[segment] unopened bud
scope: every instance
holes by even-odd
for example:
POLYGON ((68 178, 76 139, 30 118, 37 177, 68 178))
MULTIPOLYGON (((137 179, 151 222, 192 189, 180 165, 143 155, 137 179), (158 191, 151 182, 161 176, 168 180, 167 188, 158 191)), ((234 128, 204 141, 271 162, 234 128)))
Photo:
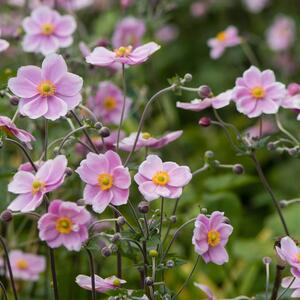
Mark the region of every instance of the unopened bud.
POLYGON ((273 142, 269 142, 267 145, 267 149, 270 151, 274 151, 276 148, 276 146, 273 142))
POLYGON ((184 76, 184 81, 186 82, 190 82, 193 78, 193 77, 190 73, 186 73, 184 76))
POLYGON ((100 122, 96 122, 94 125, 95 129, 99 130, 100 129, 102 128, 102 123, 100 122))
POLYGON ((80 199, 77 201, 77 205, 81 206, 85 206, 85 202, 84 199, 80 199))
POLYGON ((139 212, 145 214, 149 212, 149 203, 147 201, 143 201, 139 203, 138 208, 139 212))
POLYGON ((7 223, 11 221, 13 217, 13 215, 11 211, 7 209, 8 210, 4 210, 0 215, 0 220, 4 222, 8 222, 7 223))
POLYGON ((158 252, 154 249, 153 249, 149 251, 149 256, 152 257, 157 257, 158 256, 158 252))
POLYGON ((152 278, 153 277, 146 277, 145 280, 145 284, 148 286, 152 286, 154 282, 152 278))
POLYGON ((271 264, 272 260, 270 257, 263 257, 263 259, 262 260, 265 265, 271 264))
POLYGON ((279 203, 280 207, 283 208, 287 206, 288 206, 288 201, 286 200, 280 200, 279 203))
POLYGON ((209 86, 205 85, 201 86, 200 86, 198 90, 198 95, 199 95, 201 99, 209 98, 213 96, 212 90, 211 90, 209 86))
POLYGON ((204 153, 205 158, 209 158, 210 159, 214 157, 214 152, 209 150, 205 152, 205 155, 204 153))
POLYGON ((68 176, 70 176, 74 173, 73 172, 72 168, 68 167, 67 167, 65 171, 65 174, 68 176))
POLYGON ((111 239, 111 240, 113 243, 119 241, 121 238, 121 234, 119 233, 115 233, 111 239))
POLYGON ((170 215, 170 220, 174 225, 177 221, 177 219, 176 215, 172 215, 171 217, 170 215))
POLYGON ((104 139, 105 138, 110 136, 110 132, 109 128, 105 127, 102 127, 99 131, 100 137, 101 135, 104 139))
POLYGON ((175 264, 173 260, 168 260, 166 263, 167 268, 173 268, 175 264))
POLYGON ((244 173, 244 169, 243 165, 239 164, 235 164, 232 169, 232 171, 236 174, 240 175, 244 173))
POLYGON ((207 214, 208 210, 207 212, 207 208, 201 208, 200 212, 203 214, 207 214))
POLYGON ((112 254, 112 250, 108 247, 106 246, 101 249, 101 253, 104 257, 108 257, 112 254))
POLYGON ((9 100, 12 106, 13 104, 15 106, 19 104, 19 98, 15 96, 12 96, 12 98, 11 96, 9 100))
POLYGON ((119 216, 117 219, 117 224, 121 226, 123 226, 126 222, 124 217, 123 216, 119 216))
POLYGON ((209 127, 211 124, 211 119, 208 117, 203 117, 199 120, 198 124, 203 127, 209 127))

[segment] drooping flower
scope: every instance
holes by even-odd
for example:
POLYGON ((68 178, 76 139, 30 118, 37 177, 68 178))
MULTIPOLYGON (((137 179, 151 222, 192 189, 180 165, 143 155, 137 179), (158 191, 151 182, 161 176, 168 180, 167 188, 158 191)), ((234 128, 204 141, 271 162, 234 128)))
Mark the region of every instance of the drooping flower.
MULTIPOLYGON (((116 276, 112 276, 104 279, 99 276, 95 274, 95 290, 100 293, 104 293, 110 290, 112 290, 120 288, 122 284, 126 283, 126 281, 118 278, 116 276)), ((92 280, 90 276, 82 275, 78 275, 76 278, 76 283, 82 288, 88 290, 92 290, 92 280)))
MULTIPOLYGON (((159 149, 163 147, 177 139, 182 135, 183 132, 184 131, 181 130, 177 131, 171 132, 159 138, 157 138, 153 137, 150 133, 146 132, 142 132, 139 136, 135 149, 135 151, 137 151, 144 147, 150 148, 159 149)), ((121 140, 120 143, 119 147, 123 150, 129 152, 132 150, 137 134, 135 131, 134 133, 132 133, 127 137, 121 140)))
POLYGON ((102 213, 109 204, 119 206, 127 203, 129 194, 129 188, 131 181, 129 170, 122 165, 122 162, 118 154, 110 150, 103 154, 89 153, 86 159, 81 162, 80 167, 78 167, 76 171, 80 176, 80 177, 86 184, 83 197, 86 204, 90 204, 95 212, 102 213))
POLYGON ((187 110, 196 111, 201 111, 207 108, 212 107, 215 109, 219 109, 229 105, 230 102, 232 98, 232 90, 228 90, 218 95, 208 98, 202 99, 204 100, 196 99, 194 100, 189 103, 181 102, 177 102, 176 105, 179 109, 180 108, 187 110))
POLYGON ((287 16, 282 15, 278 16, 277 16, 275 20, 266 33, 267 38, 267 42, 270 48, 275 51, 282 51, 287 49, 294 43, 295 39, 295 23, 293 19, 287 16))
POLYGON ((195 282, 194 285, 195 286, 205 293, 207 296, 208 297, 203 300, 217 300, 217 299, 209 287, 205 285, 201 284, 195 282))
MULTIPOLYGON (((109 150, 116 150, 116 146, 118 134, 118 130, 115 130, 109 133, 111 134, 108 137, 102 138, 99 135, 95 136, 91 136, 91 138, 98 151, 101 152, 109 150)), ((89 151, 87 148, 82 145, 78 143, 76 146, 76 149, 79 153, 84 154, 85 157, 89 151)), ((121 129, 120 133, 120 137, 121 141, 124 137, 125 139, 125 134, 121 129)), ((83 143, 87 143, 87 140, 84 136, 81 140, 83 143)))
POLYGON ((177 26, 171 24, 167 24, 158 29, 155 33, 155 36, 157 40, 166 44, 171 42, 177 38, 179 34, 179 31, 177 26))
POLYGON ((34 66, 27 66, 19 68, 18 72, 16 77, 9 79, 8 86, 14 94, 21 98, 19 104, 20 113, 33 119, 44 117, 51 120, 55 120, 62 116, 66 115, 68 111, 76 107, 80 102, 82 98, 80 93, 83 83, 82 78, 77 75, 68 72, 66 63, 61 55, 51 54, 46 57, 42 64, 42 68, 34 66))
POLYGON ((35 141, 35 138, 28 132, 22 129, 20 129, 13 123, 11 119, 5 116, 0 116, 0 131, 4 131, 8 136, 13 136, 20 140, 20 141, 24 143, 30 148, 31 148, 31 142, 35 141))
POLYGON ((148 155, 146 159, 139 167, 138 173, 134 177, 134 179, 139 186, 139 190, 147 201, 151 201, 156 199, 160 197, 173 198, 171 199, 180 197, 182 193, 183 187, 189 183, 192 178, 192 175, 189 167, 185 166, 180 166, 174 162, 164 162, 156 155, 148 155))
POLYGON ((269 70, 265 70, 261 72, 258 68, 252 66, 243 73, 243 77, 238 78, 236 81, 236 85, 233 92, 233 100, 235 101, 238 111, 246 115, 250 118, 257 117, 264 113, 267 114, 275 114, 278 110, 286 94, 285 86, 281 83, 276 81, 275 76, 273 71, 269 70))
POLYGON ((299 298, 300 296, 300 278, 296 277, 297 278, 290 276, 282 279, 281 286, 286 289, 289 288, 294 290, 290 297, 295 298, 299 298))
POLYGON ((129 46, 133 46, 131 47, 135 48, 141 44, 141 40, 145 32, 145 26, 144 21, 133 17, 126 17, 118 23, 114 32, 112 39, 112 44, 114 48, 124 47, 129 46))
POLYGON ((143 45, 136 48, 134 48, 131 46, 123 46, 118 48, 113 51, 111 51, 104 47, 96 47, 91 54, 86 57, 86 62, 97 66, 104 67, 108 67, 112 66, 116 63, 120 63, 126 65, 131 65, 129 66, 140 64, 148 60, 149 57, 155 52, 160 49, 159 45, 153 42, 148 43, 143 45))
POLYGON ((91 220, 91 216, 84 206, 79 206, 72 202, 57 200, 52 200, 47 213, 42 216, 38 222, 39 236, 41 240, 46 242, 50 248, 56 248, 63 246, 70 250, 79 251, 82 245, 88 238, 88 226, 91 220))
POLYGON ((216 59, 217 59, 222 55, 226 48, 235 46, 240 44, 242 39, 238 36, 238 32, 237 28, 233 26, 228 26, 225 30, 218 33, 215 38, 212 38, 208 40, 208 45, 211 49, 210 54, 211 58, 216 59))
POLYGON ((268 4, 269 0, 243 0, 245 5, 248 10, 249 11, 253 13, 260 13, 265 7, 268 4))
MULTIPOLYGON (((25 253, 19 250, 13 250, 9 252, 9 257, 11 265, 13 275, 15 279, 30 281, 38 281, 40 273, 44 272, 46 267, 46 261, 44 256, 29 253, 25 253)), ((8 271, 7 272, 7 276, 9 276, 8 271)))
POLYGON ((24 51, 29 52, 41 53, 45 55, 55 52, 60 48, 65 48, 70 46, 73 42, 72 34, 73 34, 76 28, 76 23, 73 17, 68 15, 62 16, 56 11, 46 6, 41 6, 43 7, 39 7, 32 12, 31 16, 24 19, 23 23, 23 27, 26 33, 22 44, 24 51))
POLYGON ((225 246, 227 244, 229 236, 230 236, 233 230, 232 226, 226 223, 226 219, 223 212, 214 211, 209 218, 203 214, 200 214, 195 222, 195 227, 192 242, 195 247, 195 251, 203 258, 206 263, 211 262, 216 264, 221 265, 228 262, 229 258, 225 246))
MULTIPOLYGON (((98 90, 95 96, 90 97, 88 101, 88 105, 93 111, 101 120, 104 124, 114 124, 118 125, 120 122, 122 112, 123 100, 124 97, 122 92, 117 86, 112 83, 108 81, 104 81, 99 84, 98 90)), ((124 114, 124 119, 126 119, 132 102, 130 98, 126 97, 126 104, 124 114)))
POLYGON ((295 241, 288 236, 286 236, 280 240, 280 247, 276 245, 276 251, 280 258, 288 264, 291 268, 291 272, 294 276, 299 277, 300 277, 300 248, 296 245, 295 241))
POLYGON ((67 158, 63 155, 58 155, 55 159, 46 161, 38 170, 37 174, 32 174, 31 172, 23 171, 18 171, 14 176, 12 181, 8 186, 8 191, 18 195, 16 199, 8 206, 8 210, 26 212, 35 210, 41 203, 45 194, 54 190, 58 188, 63 183, 65 176, 65 172, 67 165, 67 158))

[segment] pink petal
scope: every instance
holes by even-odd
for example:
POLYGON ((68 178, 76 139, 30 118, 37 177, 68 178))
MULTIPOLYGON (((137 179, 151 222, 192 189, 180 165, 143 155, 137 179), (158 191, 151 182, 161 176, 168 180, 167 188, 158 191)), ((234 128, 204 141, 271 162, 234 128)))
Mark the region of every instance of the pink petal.
POLYGON ((74 17, 70 16, 62 16, 59 21, 55 26, 55 34, 59 36, 66 36, 70 35, 75 31, 76 27, 76 23, 74 17))
POLYGON ((62 78, 67 72, 67 66, 62 56, 56 54, 52 54, 47 56, 44 60, 42 64, 42 71, 43 77, 45 80, 49 80, 56 84, 58 82, 62 79, 62 78))
POLYGON ((100 189, 100 192, 96 195, 92 201, 93 205, 93 210, 98 213, 102 213, 110 203, 113 198, 113 194, 111 190, 101 191, 100 189))
POLYGON ((80 91, 82 87, 83 83, 83 79, 79 76, 68 72, 64 75, 61 78, 57 83, 56 88, 56 92, 62 95, 67 96, 73 96, 77 95, 80 91))
POLYGON ((35 87, 36 88, 38 84, 42 81, 42 77, 41 70, 39 67, 33 66, 25 66, 18 69, 18 74, 17 72, 18 77, 21 77, 28 80, 32 82, 35 87))
POLYGON ((115 152, 111 150, 108 150, 105 154, 106 159, 109 161, 109 169, 111 173, 116 167, 123 165, 122 164, 122 162, 120 156, 115 152))
POLYGON ((102 47, 98 47, 94 49, 90 55, 86 56, 86 62, 94 65, 101 66, 108 66, 112 65, 115 61, 115 53, 106 49, 107 48, 102 47))
POLYGON ((189 183, 189 182, 192 178, 192 175, 190 170, 189 167, 185 166, 179 166, 171 171, 169 174, 170 178, 170 182, 169 180, 168 184, 169 185, 177 187, 181 187, 189 183))
POLYGON ((124 168, 123 166, 119 166, 115 168, 114 169, 112 173, 113 179, 113 185, 117 187, 123 189, 128 189, 131 183, 131 178, 129 173, 128 168, 124 168))
POLYGON ((53 121, 56 120, 62 116, 64 116, 67 114, 68 110, 67 104, 61 99, 55 96, 49 96, 51 97, 47 97, 48 109, 44 117, 53 121))
POLYGON ((86 204, 92 204, 93 199, 94 199, 99 192, 100 191, 100 187, 95 185, 91 185, 87 184, 84 189, 83 197, 86 204))
POLYGON ((20 111, 23 114, 33 119, 36 119, 46 114, 48 110, 48 106, 47 102, 43 97, 37 96, 38 97, 34 98, 30 101, 25 104, 24 105, 20 111))
POLYGON ((156 186, 152 181, 148 181, 140 185, 139 186, 139 191, 143 194, 144 198, 148 201, 151 201, 156 199, 160 197, 159 196, 156 192, 156 186))
POLYGON ((218 265, 221 265, 227 262, 228 262, 229 259, 228 254, 224 247, 220 245, 218 245, 218 246, 210 248, 209 251, 209 255, 211 259, 212 262, 218 265))
POLYGON ((146 159, 139 167, 139 173, 145 177, 152 180, 152 178, 155 174, 157 172, 162 170, 163 168, 163 164, 160 158, 156 155, 148 155, 146 159))
POLYGON ((14 177, 12 182, 8 185, 8 191, 16 194, 27 193, 32 191, 32 183, 34 180, 34 175, 29 172, 21 171, 17 172, 14 177))
POLYGON ((30 98, 36 96, 38 93, 37 87, 29 80, 25 78, 21 77, 16 77, 14 78, 10 78, 8 82, 8 86, 9 88, 13 93, 19 97, 28 98, 30 98))
POLYGON ((129 189, 122 189, 115 187, 111 188, 113 195, 112 201, 111 199, 111 204, 115 205, 117 206, 126 204, 128 201, 129 193, 129 189))

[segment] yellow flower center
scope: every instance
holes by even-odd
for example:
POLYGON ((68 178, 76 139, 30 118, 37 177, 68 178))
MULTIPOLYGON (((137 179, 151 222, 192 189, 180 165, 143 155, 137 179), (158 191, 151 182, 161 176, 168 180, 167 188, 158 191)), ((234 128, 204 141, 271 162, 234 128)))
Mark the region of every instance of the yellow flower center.
POLYGON ((119 287, 121 284, 120 280, 117 278, 113 280, 113 285, 117 287, 119 287))
POLYGON ((109 110, 113 110, 116 107, 117 103, 115 98, 111 96, 107 96, 104 100, 103 104, 105 108, 105 109, 109 110))
POLYGON ((68 234, 72 232, 73 227, 73 223, 70 218, 66 217, 60 217, 56 222, 56 229, 59 233, 64 234, 68 234))
POLYGON ((113 184, 113 177, 109 174, 103 173, 105 174, 100 174, 98 177, 98 183, 102 191, 103 190, 107 190, 111 188, 113 184))
POLYGON ((23 259, 19 259, 16 263, 16 267, 19 269, 24 270, 28 269, 29 265, 27 261, 23 259))
POLYGON ((208 233, 207 237, 207 241, 210 246, 213 247, 217 246, 220 242, 221 241, 220 237, 220 233, 218 231, 214 230, 210 230, 208 233))
POLYGON ((251 92, 252 96, 256 98, 256 99, 260 99, 264 97, 265 95, 265 90, 261 87, 255 87, 251 89, 251 92))
POLYGON ((156 173, 152 178, 153 183, 154 183, 161 186, 165 186, 170 180, 169 174, 167 172, 163 171, 160 171, 156 173))
POLYGON ((43 189, 45 185, 45 183, 37 180, 35 180, 34 182, 33 180, 32 187, 32 194, 35 194, 43 189))
POLYGON ((54 84, 49 80, 45 80, 41 82, 40 83, 37 88, 38 91, 42 97, 53 96, 55 94, 56 88, 54 84))
POLYGON ((142 133, 142 138, 147 140, 151 138, 153 136, 149 133, 147 132, 143 132, 145 133, 142 133))
POLYGON ((51 35, 54 31, 54 29, 55 29, 53 24, 49 23, 44 23, 41 27, 42 34, 47 36, 51 35))
POLYGON ((222 31, 223 32, 219 32, 216 37, 217 40, 221 42, 224 42, 226 40, 227 36, 226 32, 222 31))
POLYGON ((114 50, 115 53, 117 57, 126 57, 130 54, 132 50, 132 46, 128 46, 126 47, 121 47, 114 50))
POLYGON ((300 262, 300 254, 299 252, 296 256, 297 261, 300 262))

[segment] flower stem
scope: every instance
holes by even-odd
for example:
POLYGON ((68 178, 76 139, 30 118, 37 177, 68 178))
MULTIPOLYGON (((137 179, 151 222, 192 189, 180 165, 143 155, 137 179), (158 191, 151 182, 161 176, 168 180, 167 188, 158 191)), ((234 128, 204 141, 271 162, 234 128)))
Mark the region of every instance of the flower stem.
POLYGON ((8 300, 8 299, 5 287, 3 283, 2 282, 1 280, 0 282, 0 286, 3 292, 4 298, 4 300, 8 300))
POLYGON ((196 268, 200 258, 200 256, 198 255, 193 267, 186 280, 182 286, 176 294, 176 295, 172 297, 172 299, 176 299, 187 285, 193 274, 196 268))
POLYGON ((120 137, 121 130, 124 118, 125 111, 126 107, 126 98, 127 90, 125 74, 125 66, 126 65, 122 64, 122 75, 123 93, 123 99, 121 115, 118 130, 117 135, 117 139, 116 148, 117 152, 119 151, 119 147, 120 137))
POLYGON ((5 255, 6 263, 8 268, 9 276, 11 283, 12 288, 14 297, 15 300, 18 300, 17 292, 16 289, 13 274, 9 257, 9 255, 6 243, 2 236, 0 236, 0 242, 4 251, 5 255))
POLYGON ((96 300, 96 296, 95 281, 95 276, 94 263, 93 256, 90 250, 86 248, 85 249, 87 252, 89 260, 90 271, 91 275, 92 294, 92 300, 96 300))
POLYGON ((299 145, 299 143, 298 139, 293 136, 289 131, 284 128, 279 118, 279 116, 277 113, 275 116, 277 126, 282 133, 283 133, 292 140, 295 144, 299 145))
POLYGON ((284 269, 285 268, 277 264, 276 268, 276 272, 275 279, 272 292, 271 299, 272 300, 276 300, 277 298, 278 293, 281 282, 282 277, 282 273, 284 269))

